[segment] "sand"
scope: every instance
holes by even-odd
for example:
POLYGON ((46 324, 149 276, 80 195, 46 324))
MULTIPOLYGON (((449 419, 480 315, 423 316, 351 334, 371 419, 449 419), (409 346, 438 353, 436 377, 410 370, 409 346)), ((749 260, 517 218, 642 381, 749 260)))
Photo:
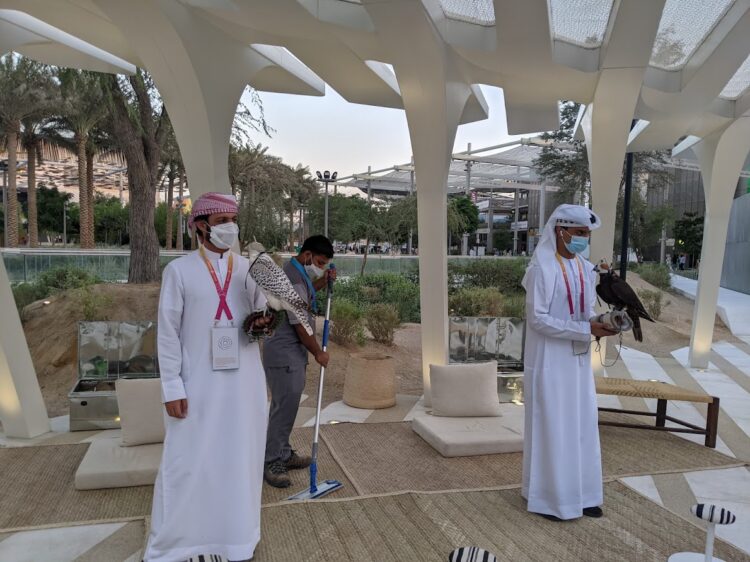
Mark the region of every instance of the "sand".
MULTIPOLYGON (((77 351, 77 322, 83 319, 79 301, 74 293, 67 292, 50 297, 47 306, 41 302, 31 304, 24 311, 24 329, 49 415, 53 417, 68 414, 68 394, 77 379, 76 355, 77 351)), ((324 404, 342 399, 344 382, 350 353, 366 349, 371 352, 381 352, 392 356, 397 377, 397 393, 416 395, 422 394, 421 353, 421 329, 419 324, 405 324, 396 331, 393 346, 382 345, 369 338, 364 348, 354 345, 345 346, 331 342, 329 349, 331 358, 327 372, 324 394, 324 404)), ((663 314, 655 324, 643 322, 644 342, 636 343, 631 334, 624 335, 623 344, 659 357, 668 356, 674 350, 689 345, 693 303, 690 299, 668 292, 664 296, 663 314)), ((128 321, 155 320, 158 302, 159 286, 155 284, 143 285, 104 284, 93 287, 96 292, 112 297, 112 304, 106 311, 106 319, 128 321)), ((307 381, 305 393, 309 396, 303 406, 314 406, 317 390, 319 367, 311 358, 307 371, 307 381)), ((737 341, 717 316, 713 340, 737 341)), ((656 289, 635 274, 628 273, 628 282, 636 289, 656 289)), ((318 319, 318 334, 322 334, 322 319, 318 319)))

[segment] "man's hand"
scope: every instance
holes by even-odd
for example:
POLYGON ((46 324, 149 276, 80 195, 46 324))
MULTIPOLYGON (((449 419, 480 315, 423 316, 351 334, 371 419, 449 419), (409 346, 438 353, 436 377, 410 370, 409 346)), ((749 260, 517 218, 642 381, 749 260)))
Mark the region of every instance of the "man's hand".
POLYGON ((327 367, 329 360, 329 355, 327 352, 320 350, 322 351, 317 352, 314 357, 316 362, 323 367, 327 367))
POLYGON ((326 280, 330 279, 332 281, 336 281, 337 277, 337 272, 336 268, 328 268, 326 271, 326 280))
POLYGON ((606 324, 592 320, 590 321, 591 329, 591 333, 597 338, 612 336, 617 334, 618 332, 613 330, 606 324))
POLYGON ((188 406, 187 399, 182 399, 178 400, 170 401, 165 403, 165 407, 168 414, 171 417, 182 419, 187 418, 188 406))
POLYGON ((253 322, 252 329, 255 331, 261 331, 265 328, 273 323, 275 318, 275 313, 270 312, 263 316, 257 317, 253 322))

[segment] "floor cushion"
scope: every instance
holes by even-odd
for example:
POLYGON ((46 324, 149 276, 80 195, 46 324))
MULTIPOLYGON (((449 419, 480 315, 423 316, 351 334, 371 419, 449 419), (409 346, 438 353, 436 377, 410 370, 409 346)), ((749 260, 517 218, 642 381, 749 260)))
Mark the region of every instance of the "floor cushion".
POLYGON ((75 476, 75 487, 79 490, 85 490, 150 485, 154 484, 161 460, 163 444, 159 443, 128 447, 121 447, 119 438, 104 438, 93 441, 79 466, 75 476))
POLYGON ((433 415, 438 416, 458 417, 463 416, 475 417, 500 416, 497 388, 497 362, 493 362, 441 365, 430 365, 430 387, 433 415))
POLYGON ((162 403, 161 382, 159 378, 119 379, 116 383, 116 390, 122 433, 122 446, 126 447, 146 444, 163 442, 165 436, 164 415, 164 407, 162 403))
POLYGON ((468 456, 518 452, 523 451, 523 407, 513 404, 508 404, 508 408, 503 407, 502 417, 448 417, 434 416, 428 413, 419 414, 412 421, 412 429, 444 457, 468 456))

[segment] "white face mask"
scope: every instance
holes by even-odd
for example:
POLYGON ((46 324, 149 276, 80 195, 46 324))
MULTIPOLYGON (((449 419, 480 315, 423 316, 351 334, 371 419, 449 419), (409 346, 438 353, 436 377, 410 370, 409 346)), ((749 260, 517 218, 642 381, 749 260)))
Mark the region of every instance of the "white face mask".
POLYGON ((325 272, 325 269, 319 267, 313 264, 309 265, 305 265, 305 269, 308 275, 312 280, 316 280, 323 276, 325 272))
POLYGON ((238 241, 239 228, 237 224, 231 222, 210 227, 210 242, 216 247, 223 250, 228 250, 238 241))

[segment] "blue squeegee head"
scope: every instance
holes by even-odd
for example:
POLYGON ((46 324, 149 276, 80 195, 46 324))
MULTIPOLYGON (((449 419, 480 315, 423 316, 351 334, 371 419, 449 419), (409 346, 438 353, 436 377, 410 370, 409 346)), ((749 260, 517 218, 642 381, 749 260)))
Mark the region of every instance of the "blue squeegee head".
POLYGON ((288 498, 289 501, 300 501, 317 499, 327 495, 343 487, 342 483, 336 480, 325 480, 325 481, 318 483, 315 490, 309 488, 288 498))

